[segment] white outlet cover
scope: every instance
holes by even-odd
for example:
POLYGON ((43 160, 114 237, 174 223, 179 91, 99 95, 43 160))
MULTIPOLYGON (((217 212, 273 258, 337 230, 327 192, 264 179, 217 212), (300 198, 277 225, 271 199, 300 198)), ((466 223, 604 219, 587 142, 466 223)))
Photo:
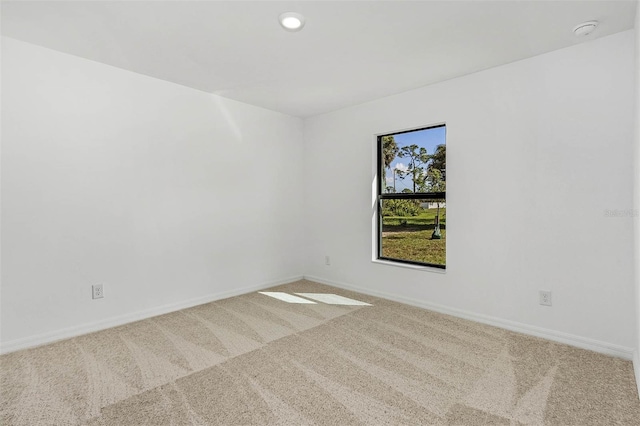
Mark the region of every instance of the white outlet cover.
POLYGON ((97 284, 99 285, 93 285, 92 288, 92 298, 95 299, 103 298, 104 297, 103 286, 102 284, 97 284))
POLYGON ((548 306, 552 306, 552 293, 551 291, 547 291, 541 290, 539 293, 539 302, 541 305, 548 306))

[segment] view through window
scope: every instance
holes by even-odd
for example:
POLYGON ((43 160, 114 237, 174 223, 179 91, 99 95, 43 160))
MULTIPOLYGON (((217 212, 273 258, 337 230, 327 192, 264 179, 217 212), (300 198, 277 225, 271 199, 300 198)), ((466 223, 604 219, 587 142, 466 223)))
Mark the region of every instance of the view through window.
POLYGON ((421 129, 378 136, 378 201, 377 205, 378 227, 378 258, 405 263, 432 266, 442 268, 446 268, 446 129, 445 124, 421 129))

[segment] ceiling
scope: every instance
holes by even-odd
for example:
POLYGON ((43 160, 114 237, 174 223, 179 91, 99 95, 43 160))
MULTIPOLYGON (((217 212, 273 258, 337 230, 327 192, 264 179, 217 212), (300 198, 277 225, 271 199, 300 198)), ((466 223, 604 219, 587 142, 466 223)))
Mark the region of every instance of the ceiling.
POLYGON ((10 37, 291 115, 306 117, 346 107, 554 50, 633 28, 636 1, 298 1, 288 2, 266 1, 176 1, 170 2, 142 1, 64 2, 2 1, 2 34, 10 37), (284 11, 300 12, 306 17, 306 26, 300 33, 285 32, 276 19, 284 11), (601 24, 593 34, 580 39, 572 34, 573 26, 587 20, 598 20, 601 24))

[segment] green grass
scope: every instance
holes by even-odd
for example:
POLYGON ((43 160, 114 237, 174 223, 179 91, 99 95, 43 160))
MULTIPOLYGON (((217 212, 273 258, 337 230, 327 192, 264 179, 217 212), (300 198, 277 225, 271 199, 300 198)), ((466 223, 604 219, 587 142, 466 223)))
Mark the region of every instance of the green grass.
POLYGON ((383 218, 382 252, 381 257, 440 265, 446 265, 446 210, 442 208, 440 212, 440 226, 442 239, 431 239, 437 209, 426 210, 418 216, 407 217, 389 216, 383 218))

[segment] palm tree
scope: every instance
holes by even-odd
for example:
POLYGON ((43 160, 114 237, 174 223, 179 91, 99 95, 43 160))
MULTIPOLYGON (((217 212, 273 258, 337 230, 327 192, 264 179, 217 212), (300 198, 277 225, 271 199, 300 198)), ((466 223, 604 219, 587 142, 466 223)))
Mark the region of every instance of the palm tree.
POLYGON ((395 158, 398 153, 399 149, 393 135, 389 135, 387 136, 382 136, 382 152, 383 168, 382 172, 384 181, 384 185, 386 185, 386 170, 390 168, 391 164, 395 158))

